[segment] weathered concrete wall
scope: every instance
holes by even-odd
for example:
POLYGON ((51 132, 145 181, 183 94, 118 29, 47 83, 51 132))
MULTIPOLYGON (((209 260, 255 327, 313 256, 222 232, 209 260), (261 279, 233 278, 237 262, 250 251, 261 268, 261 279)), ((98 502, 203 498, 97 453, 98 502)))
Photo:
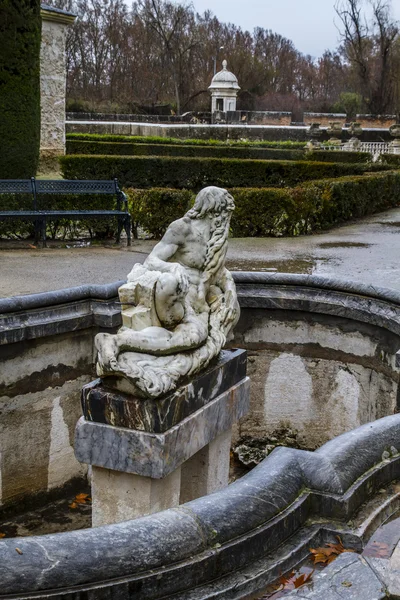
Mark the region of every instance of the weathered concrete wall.
POLYGON ((305 112, 303 120, 305 125, 310 125, 313 123, 319 123, 323 127, 328 127, 331 122, 338 122, 342 124, 342 127, 344 127, 347 119, 346 114, 328 113, 317 113, 305 112))
MULTIPOLYGON (((396 353, 400 347, 400 295, 393 291, 311 276, 256 273, 235 273, 242 313, 233 344, 248 349, 249 356, 248 373, 251 379, 251 407, 249 416, 242 421, 237 435, 263 436, 286 424, 296 430, 307 447, 317 446, 345 431, 395 412, 397 403, 398 371, 395 365, 396 353)), ((121 322, 120 308, 114 303, 119 283, 107 286, 88 286, 18 298, 0 300, 0 498, 4 507, 25 496, 56 489, 73 478, 84 475, 84 471, 74 458, 72 444, 74 427, 81 413, 80 387, 94 378, 94 336, 100 328, 113 332, 121 322)))
POLYGON ((361 127, 366 128, 388 128, 397 122, 396 115, 381 115, 361 114, 357 114, 356 117, 356 121, 360 123, 361 127))
MULTIPOLYGON (((66 121, 66 133, 88 133, 133 136, 147 136, 170 137, 185 139, 201 139, 238 140, 245 139, 257 141, 296 141, 305 142, 309 141, 308 126, 233 124, 215 124, 211 125, 203 124, 198 125, 184 124, 162 124, 115 121, 103 121, 85 120, 79 121, 66 121)), ((379 141, 392 140, 388 129, 371 129, 363 129, 361 141, 379 141)), ((327 141, 331 137, 324 129, 320 141, 327 141)), ((351 138, 345 129, 342 136, 343 141, 351 138)), ((335 119, 331 118, 327 121, 326 126, 335 119)), ((313 118, 313 122, 320 122, 313 118)))
POLYGON ((398 375, 393 362, 399 338, 381 329, 335 317, 310 315, 304 313, 290 314, 279 311, 270 312, 264 310, 244 309, 236 334, 235 345, 249 349, 248 373, 251 379, 251 407, 249 415, 242 420, 238 435, 262 436, 286 426, 298 432, 300 440, 308 447, 317 447, 336 436, 360 425, 394 413, 396 405, 398 375))
POLYGON ((93 335, 91 329, 57 336, 0 346, 0 504, 7 506, 27 495, 31 495, 59 487, 76 477, 82 477, 87 469, 76 461, 73 451, 74 429, 80 413, 80 388, 91 379, 93 374, 93 335))

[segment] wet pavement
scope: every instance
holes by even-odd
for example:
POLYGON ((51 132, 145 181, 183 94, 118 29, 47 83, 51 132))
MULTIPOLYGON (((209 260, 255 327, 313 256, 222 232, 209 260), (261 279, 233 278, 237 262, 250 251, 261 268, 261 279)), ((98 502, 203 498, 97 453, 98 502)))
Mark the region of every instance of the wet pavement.
MULTIPOLYGON (((227 261, 228 269, 237 270, 316 274, 373 284, 400 290, 400 208, 396 208, 320 234, 291 238, 236 238, 230 240, 227 261)), ((124 279, 135 262, 143 262, 156 242, 151 240, 134 241, 131 248, 110 245, 82 247, 76 242, 58 242, 45 249, 34 248, 28 241, 19 243, 19 249, 13 241, 0 241, 0 297, 48 291, 85 284, 102 284, 124 279)))

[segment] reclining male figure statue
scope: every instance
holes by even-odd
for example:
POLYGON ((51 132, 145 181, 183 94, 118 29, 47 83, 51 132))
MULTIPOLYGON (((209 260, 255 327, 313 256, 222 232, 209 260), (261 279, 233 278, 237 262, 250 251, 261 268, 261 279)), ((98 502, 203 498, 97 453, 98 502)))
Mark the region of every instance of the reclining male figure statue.
POLYGON ((128 281, 119 291, 122 304, 130 300, 145 317, 136 328, 122 327, 116 335, 101 333, 96 336, 96 346, 98 350, 98 375, 119 375, 129 379, 139 393, 155 397, 174 389, 180 378, 193 374, 206 366, 212 358, 218 354, 238 319, 239 311, 235 287, 231 274, 224 266, 227 249, 230 219, 234 206, 233 198, 226 190, 215 187, 204 188, 197 196, 194 206, 181 218, 171 224, 162 239, 154 248, 142 266, 136 263, 128 277, 128 281))

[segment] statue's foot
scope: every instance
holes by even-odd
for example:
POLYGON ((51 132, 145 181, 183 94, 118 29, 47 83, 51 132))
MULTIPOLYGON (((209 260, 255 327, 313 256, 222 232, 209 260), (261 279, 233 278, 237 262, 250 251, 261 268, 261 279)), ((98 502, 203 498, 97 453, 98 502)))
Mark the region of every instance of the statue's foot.
POLYGON ((95 344, 98 351, 98 361, 103 371, 112 371, 118 369, 118 364, 117 360, 118 354, 118 346, 116 336, 111 334, 105 333, 98 333, 95 339, 95 344))

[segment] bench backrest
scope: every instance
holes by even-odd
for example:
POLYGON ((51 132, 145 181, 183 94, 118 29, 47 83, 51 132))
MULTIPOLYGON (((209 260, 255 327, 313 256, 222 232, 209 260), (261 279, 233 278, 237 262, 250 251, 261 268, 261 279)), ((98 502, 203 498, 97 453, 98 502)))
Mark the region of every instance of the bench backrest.
POLYGON ((54 193, 65 194, 71 193, 80 194, 115 194, 119 192, 118 184, 116 180, 35 180, 36 192, 39 194, 50 194, 54 193))
POLYGON ((37 195, 42 194, 112 194, 117 196, 117 209, 121 210, 121 200, 124 200, 125 195, 119 188, 117 179, 111 180, 38 180, 32 178, 29 180, 0 180, 0 194, 13 193, 13 194, 28 193, 33 195, 34 205, 34 210, 37 211, 37 195))

